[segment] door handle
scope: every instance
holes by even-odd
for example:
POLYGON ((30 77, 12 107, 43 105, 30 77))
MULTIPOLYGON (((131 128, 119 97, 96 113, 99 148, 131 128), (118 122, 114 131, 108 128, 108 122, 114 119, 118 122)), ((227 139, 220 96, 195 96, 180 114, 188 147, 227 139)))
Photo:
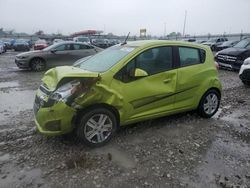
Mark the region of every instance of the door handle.
POLYGON ((165 83, 168 83, 172 80, 169 78, 162 81, 165 83))

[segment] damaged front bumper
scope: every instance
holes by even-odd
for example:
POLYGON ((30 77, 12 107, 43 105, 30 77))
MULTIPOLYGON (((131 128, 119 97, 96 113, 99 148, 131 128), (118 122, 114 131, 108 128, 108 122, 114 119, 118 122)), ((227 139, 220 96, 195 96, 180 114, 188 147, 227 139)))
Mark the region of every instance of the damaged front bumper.
POLYGON ((76 112, 76 110, 68 105, 61 101, 57 102, 56 101, 52 101, 48 96, 39 89, 36 96, 33 109, 34 109, 35 119, 36 126, 39 132, 45 135, 52 136, 60 135, 68 133, 72 131, 73 129, 73 120, 75 116, 76 112))

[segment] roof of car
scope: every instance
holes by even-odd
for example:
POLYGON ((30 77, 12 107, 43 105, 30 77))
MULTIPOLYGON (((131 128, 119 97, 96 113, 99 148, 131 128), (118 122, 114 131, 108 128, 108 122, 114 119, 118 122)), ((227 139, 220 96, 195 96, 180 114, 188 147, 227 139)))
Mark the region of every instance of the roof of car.
POLYGON ((85 42, 81 42, 67 41, 62 41, 58 43, 55 44, 73 44, 71 43, 76 44, 82 44, 89 45, 89 44, 85 42))
POLYGON ((185 46, 189 46, 201 48, 207 48, 207 47, 201 44, 194 43, 182 41, 178 41, 162 40, 141 40, 137 41, 128 41, 126 45, 123 46, 137 47, 141 47, 144 46, 142 47, 157 45, 174 45, 185 46))

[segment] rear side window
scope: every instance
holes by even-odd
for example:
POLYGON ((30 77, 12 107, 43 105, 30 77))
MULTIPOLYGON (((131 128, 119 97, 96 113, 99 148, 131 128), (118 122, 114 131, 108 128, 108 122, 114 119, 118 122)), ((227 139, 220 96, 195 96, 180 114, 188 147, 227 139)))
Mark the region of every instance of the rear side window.
POLYGON ((193 65, 197 64, 204 63, 206 55, 204 50, 200 49, 185 47, 179 47, 179 51, 180 65, 182 67, 193 65))
POLYGON ((94 46, 85 45, 81 45, 81 49, 92 49, 93 47, 94 46))

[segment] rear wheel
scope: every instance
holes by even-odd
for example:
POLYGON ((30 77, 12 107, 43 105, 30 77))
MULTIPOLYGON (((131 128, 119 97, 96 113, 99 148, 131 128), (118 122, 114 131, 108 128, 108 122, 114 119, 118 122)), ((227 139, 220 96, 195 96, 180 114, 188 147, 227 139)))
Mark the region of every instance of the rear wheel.
POLYGON ((31 68, 32 70, 37 72, 45 70, 46 66, 46 64, 44 60, 40 58, 36 58, 32 60, 31 63, 31 68))
POLYGON ((105 108, 99 108, 91 110, 89 112, 85 113, 84 114, 80 121, 80 123, 77 128, 77 137, 81 140, 87 145, 93 147, 97 147, 101 146, 105 144, 112 138, 115 133, 117 129, 117 121, 115 115, 109 110, 105 108))
POLYGON ((243 81, 242 79, 242 83, 245 85, 249 86, 250 85, 250 81, 244 81, 246 80, 243 81))
POLYGON ((212 89, 208 91, 202 96, 201 101, 200 101, 198 109, 198 113, 201 117, 208 118, 212 117, 218 110, 220 103, 220 95, 217 90, 212 89))

